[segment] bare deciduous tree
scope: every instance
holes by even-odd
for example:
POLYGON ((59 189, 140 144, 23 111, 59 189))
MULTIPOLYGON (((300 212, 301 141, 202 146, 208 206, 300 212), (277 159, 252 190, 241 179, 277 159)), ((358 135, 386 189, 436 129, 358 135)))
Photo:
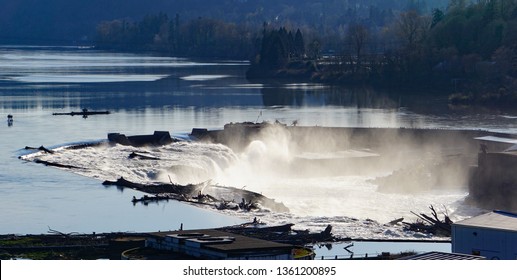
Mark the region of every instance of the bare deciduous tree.
POLYGON ((359 24, 351 24, 348 29, 347 38, 355 52, 356 56, 357 67, 360 67, 361 60, 361 56, 364 48, 369 37, 369 33, 367 28, 363 25, 359 24))
POLYGON ((430 27, 430 18, 426 16, 421 16, 415 10, 411 10, 401 14, 396 23, 397 34, 399 38, 406 48, 411 49, 424 39, 430 27))

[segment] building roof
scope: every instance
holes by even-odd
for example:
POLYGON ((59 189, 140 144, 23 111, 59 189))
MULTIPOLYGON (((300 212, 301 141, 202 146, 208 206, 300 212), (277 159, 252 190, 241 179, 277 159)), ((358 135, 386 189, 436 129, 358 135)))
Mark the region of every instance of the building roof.
POLYGON ((504 211, 494 210, 494 211, 478 216, 458 222, 454 223, 453 226, 459 226, 474 227, 494 229, 504 230, 511 231, 517 231, 517 213, 513 213, 504 211))
POLYGON ((517 139, 513 138, 508 138, 493 136, 484 136, 482 137, 478 137, 473 139, 477 140, 490 142, 494 142, 508 144, 517 144, 517 139))
POLYGON ((245 236, 217 230, 207 229, 203 230, 193 230, 173 231, 153 233, 151 235, 162 237, 177 235, 200 234, 216 238, 221 238, 232 239, 232 242, 210 243, 203 243, 203 247, 205 248, 227 253, 255 250, 289 250, 293 248, 292 245, 269 241, 245 236))
POLYGON ((487 258, 484 258, 486 257, 463 254, 454 253, 436 252, 428 252, 426 253, 420 254, 403 258, 400 259, 403 260, 482 260, 487 258))
POLYGON ((517 151, 517 144, 514 145, 509 148, 504 151, 506 152, 512 152, 517 151))

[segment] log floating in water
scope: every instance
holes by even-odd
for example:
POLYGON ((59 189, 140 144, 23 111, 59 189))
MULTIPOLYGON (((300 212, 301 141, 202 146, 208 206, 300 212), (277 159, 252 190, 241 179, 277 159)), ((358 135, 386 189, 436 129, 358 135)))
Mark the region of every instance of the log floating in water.
POLYGON ((83 116, 98 115, 105 114, 109 114, 112 112, 108 111, 90 111, 87 109, 83 109, 83 110, 79 112, 75 112, 73 111, 69 113, 54 113, 51 115, 66 115, 73 116, 78 115, 83 116))
POLYGON ((134 152, 132 152, 128 157, 129 159, 133 159, 150 160, 160 160, 160 158, 149 156, 134 152))
POLYGON ((199 204, 211 205, 219 209, 229 209, 249 211, 265 208, 277 212, 289 212, 289 209, 282 203, 277 202, 260 194, 250 191, 229 187, 212 185, 207 182, 199 184, 180 185, 168 183, 152 184, 144 184, 132 182, 121 177, 115 181, 104 181, 103 185, 109 186, 112 185, 130 188, 150 194, 159 194, 163 196, 168 196, 172 199, 199 204), (220 207, 225 203, 232 200, 241 201, 238 208, 226 207, 220 207))
POLYGON ((174 193, 180 195, 190 195, 195 192, 199 187, 200 190, 201 186, 195 185, 185 185, 185 186, 173 184, 142 184, 129 181, 122 177, 121 177, 115 181, 109 181, 107 180, 102 183, 103 185, 108 186, 112 185, 114 186, 125 187, 151 194, 168 193, 174 193))
POLYGON ((403 222, 404 218, 398 218, 400 219, 396 219, 391 221, 386 224, 386 225, 393 226, 398 224, 402 222, 403 222))
POLYGON ((239 226, 219 228, 219 230, 247 236, 271 241, 296 245, 303 245, 311 243, 326 242, 336 241, 337 240, 332 233, 332 226, 328 225, 323 231, 314 233, 307 230, 292 230, 291 227, 295 224, 288 224, 277 226, 263 227, 250 225, 253 226, 239 226))
POLYGON ((28 150, 38 150, 43 151, 47 153, 53 154, 55 152, 53 151, 48 149, 43 146, 38 147, 38 148, 26 146, 25 149, 28 150))
POLYGON ((83 169, 83 168, 75 166, 69 165, 67 165, 56 163, 51 162, 38 159, 34 160, 35 163, 43 164, 47 166, 51 166, 55 167, 71 169, 83 169))
POLYGON ((178 199, 171 196, 165 195, 156 195, 152 196, 144 195, 144 196, 140 198, 135 198, 137 197, 133 196, 132 201, 133 204, 140 202, 146 205, 150 202, 158 202, 164 200, 168 201, 170 199, 178 199))

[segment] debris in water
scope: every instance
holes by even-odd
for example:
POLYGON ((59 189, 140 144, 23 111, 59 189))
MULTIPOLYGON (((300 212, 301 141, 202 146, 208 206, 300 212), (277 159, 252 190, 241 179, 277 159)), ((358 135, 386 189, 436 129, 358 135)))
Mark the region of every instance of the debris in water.
POLYGON ((158 195, 153 197, 145 196, 140 199, 133 198, 133 202, 144 202, 171 199, 199 204, 211 205, 221 210, 225 209, 251 211, 258 210, 264 210, 268 209, 275 212, 289 212, 289 209, 282 203, 277 202, 273 199, 268 198, 261 194, 242 189, 213 185, 208 182, 197 184, 181 185, 168 183, 152 184, 142 184, 129 181, 122 177, 114 181, 104 181, 103 184, 107 186, 112 185, 130 188, 150 194, 158 195), (220 205, 229 205, 235 201, 241 201, 237 207, 223 207, 220 205))
POLYGON ((403 222, 406 230, 418 232, 429 233, 439 236, 451 237, 451 226, 453 222, 448 216, 447 212, 443 213, 444 217, 443 221, 439 218, 437 213, 432 204, 429 208, 430 208, 432 217, 423 213, 419 214, 412 212, 418 218, 416 222, 410 223, 403 222))

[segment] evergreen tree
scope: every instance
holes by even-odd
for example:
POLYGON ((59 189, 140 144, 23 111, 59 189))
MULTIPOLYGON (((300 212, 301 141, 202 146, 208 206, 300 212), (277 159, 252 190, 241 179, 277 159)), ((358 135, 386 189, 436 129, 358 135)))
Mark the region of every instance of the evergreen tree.
POLYGON ((303 58, 305 55, 305 45, 303 36, 300 30, 301 29, 297 29, 294 40, 295 57, 299 58, 303 58))
POLYGON ((279 69, 284 68, 287 64, 289 60, 289 52, 287 42, 287 33, 285 29, 281 28, 278 30, 273 30, 269 32, 265 32, 263 39, 260 58, 260 64, 264 67, 268 69, 279 69))
POLYGON ((439 9, 434 9, 432 12, 432 19, 431 28, 435 26, 437 24, 443 19, 445 15, 443 11, 439 9))

